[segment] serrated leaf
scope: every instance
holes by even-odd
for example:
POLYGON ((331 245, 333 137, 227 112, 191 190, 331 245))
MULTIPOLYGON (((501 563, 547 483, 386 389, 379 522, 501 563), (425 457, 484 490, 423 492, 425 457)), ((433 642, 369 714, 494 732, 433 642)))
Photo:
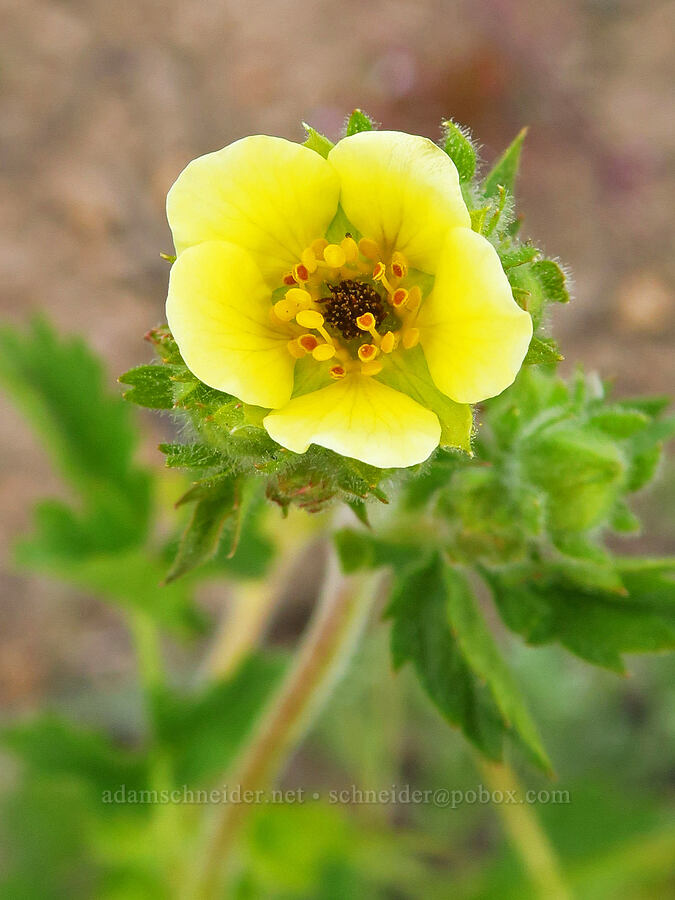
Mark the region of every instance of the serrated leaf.
POLYGON ((477 680, 466 662, 449 626, 447 586, 443 564, 439 556, 434 555, 413 569, 405 570, 396 581, 386 616, 392 620, 391 645, 393 666, 397 669, 408 661, 412 663, 427 694, 449 722, 460 727, 468 738, 489 758, 497 760, 501 759, 504 730, 503 719, 488 687, 477 680))
POLYGON ((484 571, 484 576, 492 589, 495 600, 507 625, 523 636, 528 643, 541 644, 558 641, 569 650, 587 661, 623 673, 622 654, 651 652, 675 648, 675 582, 658 572, 627 572, 618 568, 628 596, 621 597, 609 592, 580 587, 567 579, 558 571, 550 571, 546 567, 524 564, 499 571, 484 571))
POLYGON ((556 364, 565 358, 560 353, 557 343, 554 339, 546 337, 541 338, 534 336, 532 339, 523 363, 525 365, 537 365, 556 364))
POLYGON ((536 765, 550 773, 551 765, 536 728, 510 670, 504 661, 484 620, 476 605, 472 592, 464 577, 456 570, 446 568, 445 574, 448 593, 448 609, 451 626, 466 660, 474 673, 487 684, 507 726, 536 765))
POLYGON ((498 192, 500 184, 513 195, 515 182, 518 171, 522 147, 528 128, 523 128, 495 164, 486 177, 483 186, 483 191, 486 197, 494 197, 498 192))
POLYGON ((175 559, 166 577, 167 585, 213 557, 226 531, 230 539, 230 552, 234 554, 239 516, 236 478, 229 476, 196 485, 178 503, 196 502, 193 513, 181 539, 175 559))
POLYGON ((254 655, 247 658, 230 678, 210 684, 202 691, 193 695, 177 693, 166 689, 157 692, 153 703, 158 741, 172 761, 176 783, 202 784, 227 769, 243 742, 254 726, 265 703, 280 680, 286 665, 281 657, 254 655))
POLYGON ((221 453, 208 445, 200 443, 183 444, 179 443, 160 443, 159 450, 166 455, 165 465, 170 468, 209 468, 222 465, 225 459, 221 453))
POLYGON ((351 136, 360 132, 373 130, 374 126, 373 122, 369 116, 360 109, 357 108, 353 110, 348 120, 346 131, 346 136, 351 136))
POLYGON ((303 122, 303 126, 308 135, 303 145, 304 146, 316 152, 325 159, 334 145, 329 139, 309 125, 303 122))
POLYGON ((530 270, 541 286, 545 300, 549 302, 566 303, 570 301, 570 296, 566 286, 566 277, 564 272, 558 263, 550 259, 536 260, 532 265, 530 270))
POLYGON ((130 370, 118 378, 119 382, 124 385, 128 385, 132 388, 123 392, 124 399, 144 407, 152 409, 172 409, 174 405, 174 382, 173 377, 178 370, 171 365, 143 365, 130 370))
POLYGON ((476 167, 476 152, 467 130, 451 120, 443 122, 444 135, 443 140, 443 148, 456 166, 461 184, 468 182, 474 177, 476 167))

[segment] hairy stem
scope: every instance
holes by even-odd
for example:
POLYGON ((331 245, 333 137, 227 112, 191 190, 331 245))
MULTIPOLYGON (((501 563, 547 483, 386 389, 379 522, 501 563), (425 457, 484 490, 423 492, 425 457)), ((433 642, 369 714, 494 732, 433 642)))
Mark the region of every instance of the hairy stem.
MULTIPOLYGON (((371 582, 368 591, 362 579, 340 577, 335 556, 331 556, 321 597, 293 663, 279 690, 273 698, 234 768, 227 778, 227 783, 240 790, 242 798, 248 792, 264 790, 277 778, 293 751, 301 740, 350 659, 366 620, 375 593, 371 582)), ((197 870, 188 897, 209 900, 222 896, 221 888, 229 858, 239 832, 251 807, 251 803, 241 802, 219 805, 209 818, 203 841, 204 852, 197 861, 197 870)))

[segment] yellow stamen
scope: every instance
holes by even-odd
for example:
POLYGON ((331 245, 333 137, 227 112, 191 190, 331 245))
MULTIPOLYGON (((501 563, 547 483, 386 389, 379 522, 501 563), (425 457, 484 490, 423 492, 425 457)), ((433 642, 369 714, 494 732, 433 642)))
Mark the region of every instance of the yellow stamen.
POLYGON ((296 284, 296 281, 292 272, 287 274, 283 277, 283 283, 286 285, 292 285, 296 284))
POLYGON ((323 253, 324 259, 328 266, 335 268, 339 268, 345 264, 346 260, 346 255, 344 250, 340 245, 334 244, 328 244, 325 248, 323 253))
POLYGON ((301 259, 302 263, 310 274, 316 271, 317 267, 317 260, 313 249, 311 247, 304 250, 301 255, 301 259))
POLYGON ((406 304, 406 308, 412 313, 417 311, 420 305, 422 297, 420 288, 417 284, 410 288, 406 304))
POLYGON ((397 288, 394 292, 391 297, 391 303, 394 308, 398 309, 406 305, 409 295, 409 291, 404 288, 397 288))
POLYGON ((378 244, 372 240, 367 238, 363 238, 359 241, 358 246, 359 252, 368 259, 375 260, 379 260, 380 256, 380 250, 378 244))
POLYGON ((388 330, 382 338, 380 346, 381 351, 388 354, 392 352, 397 346, 399 338, 398 334, 388 330))
POLYGON ((407 274, 408 268, 407 261, 404 255, 398 251, 395 251, 392 256, 391 268, 395 277, 402 278, 407 274))
POLYGON ((283 322, 291 321, 295 316, 298 310, 297 303, 291 299, 283 298, 275 303, 273 307, 274 314, 283 322))
POLYGON ((346 371, 343 366, 337 365, 330 368, 330 373, 331 377, 337 380, 345 377, 346 371))
POLYGON ((383 365, 378 359, 374 361, 370 361, 361 364, 361 374, 368 376, 373 376, 378 374, 382 371, 383 365))
POLYGON ((364 331, 368 331, 375 326, 375 319, 373 313, 367 312, 356 318, 356 323, 359 328, 364 331))
POLYGON ((300 336, 297 340, 300 346, 307 352, 313 352, 319 343, 316 337, 312 334, 308 333, 300 336))
POLYGON ((346 261, 350 263, 354 262, 358 259, 359 251, 357 243, 350 235, 346 235, 344 239, 340 243, 340 245, 345 254, 346 261))
POLYGON ((413 327, 405 330, 402 336, 402 341, 404 349, 411 349, 419 343, 420 333, 419 328, 413 327))
POLYGON ((319 238, 314 240, 310 246, 315 255, 315 259, 323 259, 324 248, 325 249, 329 242, 324 238, 319 238))
POLYGON ((389 294, 392 294, 394 289, 386 278, 386 267, 383 262, 378 262, 373 269, 372 277, 376 282, 381 282, 389 294))
POLYGON ((331 344, 326 343, 317 345, 312 352, 313 358, 318 361, 325 361, 336 355, 336 348, 331 344))
POLYGON ((310 274, 306 267, 303 263, 299 263, 294 266, 292 271, 295 281, 299 283, 309 281, 310 274))
POLYGON ((285 295, 285 300, 296 305, 296 311, 309 308, 311 306, 312 300, 311 294, 306 290, 296 287, 288 290, 285 295))
POLYGON ((358 357, 362 362, 366 362, 375 358, 379 352, 379 348, 373 344, 363 344, 358 349, 358 357))
POLYGON ((296 320, 301 327, 311 329, 317 329, 324 325, 324 318, 322 314, 315 310, 308 309, 306 310, 301 310, 297 313, 296 320))
POLYGON ((299 359, 305 356, 306 350, 303 348, 298 340, 290 340, 287 345, 288 350, 292 357, 299 359))

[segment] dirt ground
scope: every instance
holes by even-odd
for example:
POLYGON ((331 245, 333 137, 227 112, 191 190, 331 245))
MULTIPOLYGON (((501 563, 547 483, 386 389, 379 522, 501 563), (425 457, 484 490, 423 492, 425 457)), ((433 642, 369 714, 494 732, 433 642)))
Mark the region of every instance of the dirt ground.
MULTIPOLYGON (((172 248, 163 210, 166 191, 187 160, 252 132, 301 138, 301 119, 335 138, 347 113, 358 104, 387 127, 436 136, 441 118, 450 116, 472 127, 489 162, 525 123, 530 125, 518 194, 527 230, 548 253, 561 257, 575 277, 575 303, 556 312, 556 330, 571 368, 578 360, 614 379, 620 393, 669 391, 674 387, 672 215, 674 140, 672 103, 674 4, 620 0, 370 0, 328 0, 109 2, 105 0, 0 0, 0 223, 0 317, 17 323, 41 309, 62 329, 84 333, 107 361, 111 378, 149 355, 142 334, 161 319, 168 271, 157 252, 172 248)), ((2 700, 12 708, 28 708, 44 696, 90 679, 114 678, 124 667, 128 648, 110 613, 56 584, 8 573, 3 576, 2 700)), ((59 487, 31 434, 4 398, 1 402, 0 540, 4 546, 27 525, 32 502, 59 487)), ((151 438, 144 453, 154 460, 151 438)))

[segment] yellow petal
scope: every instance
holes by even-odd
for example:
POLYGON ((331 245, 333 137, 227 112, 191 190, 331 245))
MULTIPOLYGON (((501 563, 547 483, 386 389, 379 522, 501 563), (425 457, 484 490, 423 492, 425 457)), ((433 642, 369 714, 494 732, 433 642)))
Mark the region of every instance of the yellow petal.
POLYGON ((365 237, 377 241, 384 253, 390 253, 395 249, 403 253, 411 266, 429 273, 435 272, 437 260, 446 232, 453 227, 470 227, 470 217, 462 197, 457 170, 447 154, 427 138, 397 132, 369 131, 344 138, 330 151, 328 160, 339 174, 341 183, 341 203, 347 217, 365 237))
POLYGON ((529 314, 517 305, 495 249, 484 237, 468 229, 460 228, 449 231, 436 277, 433 292, 422 304, 417 321, 420 332, 420 339, 432 378, 439 389, 458 403, 475 403, 500 393, 513 382, 521 366, 532 336, 532 323, 529 314))
POLYGON ((303 453, 313 443, 380 468, 407 467, 424 461, 439 444, 440 426, 436 416, 409 397, 369 377, 352 374, 329 386, 294 398, 284 407, 269 414, 262 423, 272 438, 283 446, 297 453, 303 453))
POLYGON ((188 248, 178 257, 171 270, 166 311, 168 323, 188 368, 205 384, 238 397, 246 403, 271 408, 283 406, 292 394, 294 361, 287 349, 288 334, 270 324, 270 292, 253 258, 236 245, 213 241, 188 248))
POLYGON ((170 190, 167 199, 167 214, 177 252, 208 240, 221 240, 234 243, 253 254, 265 278, 271 283, 277 282, 301 257, 302 252, 316 238, 323 235, 336 213, 339 194, 338 178, 330 165, 314 151, 284 139, 258 135, 239 140, 221 150, 195 159, 182 172, 170 190))

